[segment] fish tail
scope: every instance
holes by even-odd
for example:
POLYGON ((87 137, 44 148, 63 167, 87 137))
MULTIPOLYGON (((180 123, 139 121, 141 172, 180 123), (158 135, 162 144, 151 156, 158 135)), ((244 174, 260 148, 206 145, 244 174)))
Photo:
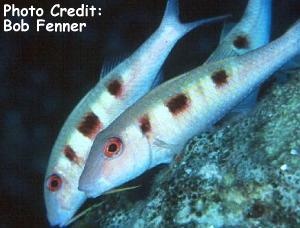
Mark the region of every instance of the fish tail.
POLYGON ((270 11, 270 10, 272 6, 272 0, 249 0, 248 3, 245 13, 244 18, 247 17, 258 16, 256 15, 260 13, 260 9, 262 9, 266 12, 270 11))
POLYGON ((181 23, 179 17, 179 1, 177 0, 168 0, 166 8, 161 25, 161 27, 173 27, 178 31, 180 31, 185 34, 199 26, 204 25, 210 24, 222 21, 223 21, 230 16, 229 15, 219 16, 205 19, 201 19, 193 22, 187 23, 181 23))
POLYGON ((269 43, 270 41, 272 18, 272 0, 263 0, 261 4, 262 4, 260 16, 260 18, 259 20, 261 24, 260 27, 261 29, 262 27, 261 36, 265 37, 264 41, 265 43, 269 43))
POLYGON ((245 11, 241 21, 239 24, 241 28, 242 27, 245 28, 246 32, 248 30, 252 31, 252 33, 257 33, 256 35, 257 37, 259 33, 259 39, 260 39, 262 43, 268 43, 270 39, 271 30, 272 10, 272 0, 249 0, 245 11))

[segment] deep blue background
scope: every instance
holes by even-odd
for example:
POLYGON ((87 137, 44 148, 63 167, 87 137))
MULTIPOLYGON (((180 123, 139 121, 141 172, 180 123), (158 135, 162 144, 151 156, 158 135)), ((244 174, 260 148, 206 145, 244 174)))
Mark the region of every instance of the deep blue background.
MULTIPOLYGON (((0 114, 1 138, 0 142, 1 160, 0 184, 1 188, 0 206, 1 212, 0 227, 47 227, 43 197, 43 180, 48 158, 51 148, 64 121, 72 109, 84 95, 97 81, 103 59, 130 53, 142 43, 157 27, 163 14, 165 1, 159 0, 111 0, 101 1, 63 1, 62 5, 68 7, 78 7, 81 3, 90 4, 103 8, 103 16, 81 20, 73 19, 75 21, 87 22, 88 26, 83 33, 37 33, 33 29, 26 33, 1 33, 0 40, 0 104, 1 110, 0 114)), ((204 61, 217 45, 221 27, 222 24, 199 28, 180 41, 165 64, 165 71, 166 77, 170 77, 192 68, 204 61)), ((187 21, 230 13, 237 21, 243 12, 247 1, 235 0, 186 0, 181 2, 182 20, 187 21)), ((300 7, 300 0, 274 0, 273 29, 273 38, 281 34, 299 17, 300 7)), ((49 1, 44 0, 34 6, 43 8, 47 12, 54 3, 50 5, 49 1)), ((31 6, 30 4, 19 1, 8 1, 19 7, 31 6)), ((3 7, 1 3, 1 15, 3 15, 3 7)), ((29 18, 25 19, 30 22, 29 18)))

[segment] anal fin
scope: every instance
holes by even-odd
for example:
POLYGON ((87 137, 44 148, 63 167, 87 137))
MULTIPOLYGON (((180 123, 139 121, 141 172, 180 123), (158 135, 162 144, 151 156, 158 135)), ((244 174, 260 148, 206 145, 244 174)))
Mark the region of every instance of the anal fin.
POLYGON ((254 108, 256 104, 259 91, 260 88, 258 88, 255 90, 250 94, 243 100, 237 106, 231 110, 231 114, 246 114, 250 112, 254 108))
POLYGON ((178 150, 178 146, 180 145, 175 144, 171 144, 167 143, 160 139, 157 138, 156 137, 151 145, 151 157, 150 166, 149 168, 153 167, 159 164, 170 163, 172 160, 175 154, 175 152, 174 151, 178 150))

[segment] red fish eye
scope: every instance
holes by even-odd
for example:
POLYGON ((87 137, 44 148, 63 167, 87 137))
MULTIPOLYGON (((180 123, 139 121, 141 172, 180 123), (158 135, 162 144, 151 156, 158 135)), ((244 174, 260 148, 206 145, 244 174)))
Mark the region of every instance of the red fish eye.
POLYGON ((118 138, 114 137, 109 139, 108 140, 105 145, 104 148, 104 152, 105 156, 110 158, 117 155, 121 152, 122 146, 122 141, 118 138))
POLYGON ((62 183, 62 181, 61 177, 56 174, 52 174, 48 179, 47 181, 47 185, 48 189, 52 192, 58 191, 61 187, 62 183))

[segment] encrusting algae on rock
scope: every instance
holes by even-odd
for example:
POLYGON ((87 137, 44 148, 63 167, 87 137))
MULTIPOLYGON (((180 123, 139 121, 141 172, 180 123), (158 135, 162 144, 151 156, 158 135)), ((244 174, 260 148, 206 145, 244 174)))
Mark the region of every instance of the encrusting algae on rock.
POLYGON ((272 83, 271 87, 265 89, 255 110, 246 116, 224 121, 211 132, 202 134, 192 139, 178 158, 173 161, 172 165, 164 168, 156 177, 149 194, 145 199, 137 201, 128 198, 128 193, 105 196, 99 200, 104 200, 103 205, 90 213, 73 225, 73 227, 114 227, 118 226, 127 227, 176 227, 184 225, 188 227, 259 226, 273 227, 278 226, 295 226, 300 225, 300 124, 300 72, 292 72, 286 84, 272 83))

